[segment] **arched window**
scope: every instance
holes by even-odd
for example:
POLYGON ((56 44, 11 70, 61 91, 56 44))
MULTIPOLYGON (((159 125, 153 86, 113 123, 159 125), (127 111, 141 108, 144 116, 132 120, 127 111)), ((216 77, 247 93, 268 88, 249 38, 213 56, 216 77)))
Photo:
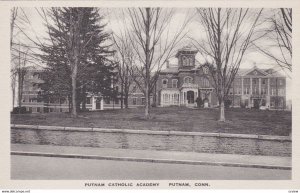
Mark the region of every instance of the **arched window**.
POLYGON ((182 59, 183 66, 187 66, 187 61, 188 63, 186 56, 183 56, 182 59))
POLYGON ((203 88, 204 87, 209 87, 209 80, 207 78, 203 78, 202 81, 203 88))
POLYGON ((193 80, 191 77, 188 76, 184 78, 184 83, 191 84, 193 80))
POLYGON ((177 79, 173 79, 172 82, 172 88, 177 88, 177 84, 178 80, 177 79))
POLYGON ((193 66, 193 58, 191 56, 189 59, 189 66, 193 66))
POLYGON ((162 86, 163 88, 167 88, 168 80, 167 79, 163 79, 162 82, 162 86))
POLYGON ((208 67, 203 67, 203 72, 204 74, 208 74, 208 67))

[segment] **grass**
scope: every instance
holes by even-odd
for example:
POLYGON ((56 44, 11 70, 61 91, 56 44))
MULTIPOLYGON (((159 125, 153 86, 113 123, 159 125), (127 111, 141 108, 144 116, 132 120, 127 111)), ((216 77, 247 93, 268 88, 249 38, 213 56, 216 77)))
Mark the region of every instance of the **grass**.
POLYGON ((85 112, 79 113, 79 118, 73 118, 67 113, 30 114, 15 115, 11 115, 11 122, 15 124, 31 124, 61 126, 94 127, 125 129, 133 129, 166 130, 182 131, 197 132, 214 132, 231 133, 248 134, 271 135, 277 135, 286 136, 291 133, 291 125, 292 123, 291 112, 283 111, 265 111, 249 109, 229 109, 225 111, 226 122, 218 122, 219 110, 217 109, 190 109, 182 107, 168 107, 164 108, 151 108, 151 119, 147 121, 144 117, 144 108, 130 109, 107 110, 94 112, 85 112))

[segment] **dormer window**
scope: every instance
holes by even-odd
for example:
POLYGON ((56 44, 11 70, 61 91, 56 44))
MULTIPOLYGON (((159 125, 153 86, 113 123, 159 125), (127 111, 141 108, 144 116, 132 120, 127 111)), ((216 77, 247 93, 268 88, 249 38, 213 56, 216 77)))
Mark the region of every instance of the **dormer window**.
POLYGON ((185 77, 184 79, 184 83, 191 84, 193 80, 191 77, 185 77))

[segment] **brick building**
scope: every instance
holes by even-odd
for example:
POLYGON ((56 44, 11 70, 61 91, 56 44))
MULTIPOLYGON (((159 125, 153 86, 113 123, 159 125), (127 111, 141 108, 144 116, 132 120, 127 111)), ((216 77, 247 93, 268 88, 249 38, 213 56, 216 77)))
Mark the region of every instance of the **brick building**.
MULTIPOLYGON (((42 90, 38 87, 36 83, 40 83, 44 80, 39 79, 39 72, 42 70, 35 67, 28 67, 24 78, 23 91, 21 105, 26 108, 26 110, 33 113, 64 112, 68 112, 70 104, 68 98, 63 98, 59 99, 55 98, 50 98, 47 102, 43 100, 38 97, 42 90)), ((120 108, 121 106, 121 99, 120 95, 114 98, 107 96, 102 96, 101 94, 97 94, 87 93, 86 100, 86 108, 89 110, 98 110, 120 108)), ((139 107, 145 105, 145 98, 142 92, 138 88, 135 84, 131 84, 130 89, 128 102, 129 104, 129 108, 139 107)), ((116 91, 120 91, 118 83, 111 84, 116 91)), ((17 102, 14 103, 17 105, 17 102)), ((152 95, 151 100, 152 102, 152 95)))
MULTIPOLYGON (((204 107, 214 107, 218 106, 218 100, 212 84, 212 78, 209 72, 208 66, 198 63, 195 58, 197 51, 189 47, 185 47, 177 51, 176 57, 179 62, 174 65, 166 64, 166 68, 160 71, 155 90, 155 94, 152 94, 150 101, 152 105, 156 100, 156 106, 164 107, 167 106, 178 106, 197 107, 196 101, 198 97, 202 99, 204 107)), ((285 109, 286 105, 286 77, 271 69, 261 69, 255 66, 250 69, 240 69, 233 82, 232 87, 229 92, 229 98, 232 107, 259 108, 263 107, 270 109, 285 109)), ((68 112, 69 107, 69 103, 68 99, 51 99, 46 103, 37 97, 41 90, 34 84, 42 81, 36 72, 40 70, 30 67, 25 77, 23 92, 22 106, 25 106, 28 111, 35 112, 68 112)), ((120 94, 116 97, 111 97, 87 93, 86 108, 90 110, 97 110, 119 108, 121 107, 121 98, 120 94)), ((128 103, 130 108, 141 107, 145 105, 145 98, 142 92, 134 82, 130 85, 128 103)), ((117 82, 112 85, 119 94, 121 87, 117 82)))
MULTIPOLYGON (((159 104, 159 106, 173 106, 171 105, 182 106, 195 107, 197 97, 200 97, 204 103, 204 107, 211 107, 218 106, 218 100, 212 84, 212 78, 209 72, 208 66, 202 65, 195 60, 196 53, 198 52, 190 47, 185 47, 177 51, 176 56, 179 64, 175 65, 166 64, 166 68, 160 72, 159 78, 157 82, 157 93, 159 104)), ((278 72, 276 72, 272 69, 260 69, 255 66, 250 69, 240 69, 233 82, 232 87, 229 92, 229 98, 232 107, 259 108, 263 107, 271 109, 285 109, 286 103, 286 78, 278 72)))

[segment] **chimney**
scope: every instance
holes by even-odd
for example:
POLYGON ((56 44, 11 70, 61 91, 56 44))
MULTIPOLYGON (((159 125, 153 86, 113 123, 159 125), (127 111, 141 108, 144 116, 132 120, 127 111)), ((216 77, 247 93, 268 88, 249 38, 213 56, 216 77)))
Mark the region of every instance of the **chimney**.
POLYGON ((170 67, 169 60, 167 60, 166 63, 166 68, 169 68, 170 67))

